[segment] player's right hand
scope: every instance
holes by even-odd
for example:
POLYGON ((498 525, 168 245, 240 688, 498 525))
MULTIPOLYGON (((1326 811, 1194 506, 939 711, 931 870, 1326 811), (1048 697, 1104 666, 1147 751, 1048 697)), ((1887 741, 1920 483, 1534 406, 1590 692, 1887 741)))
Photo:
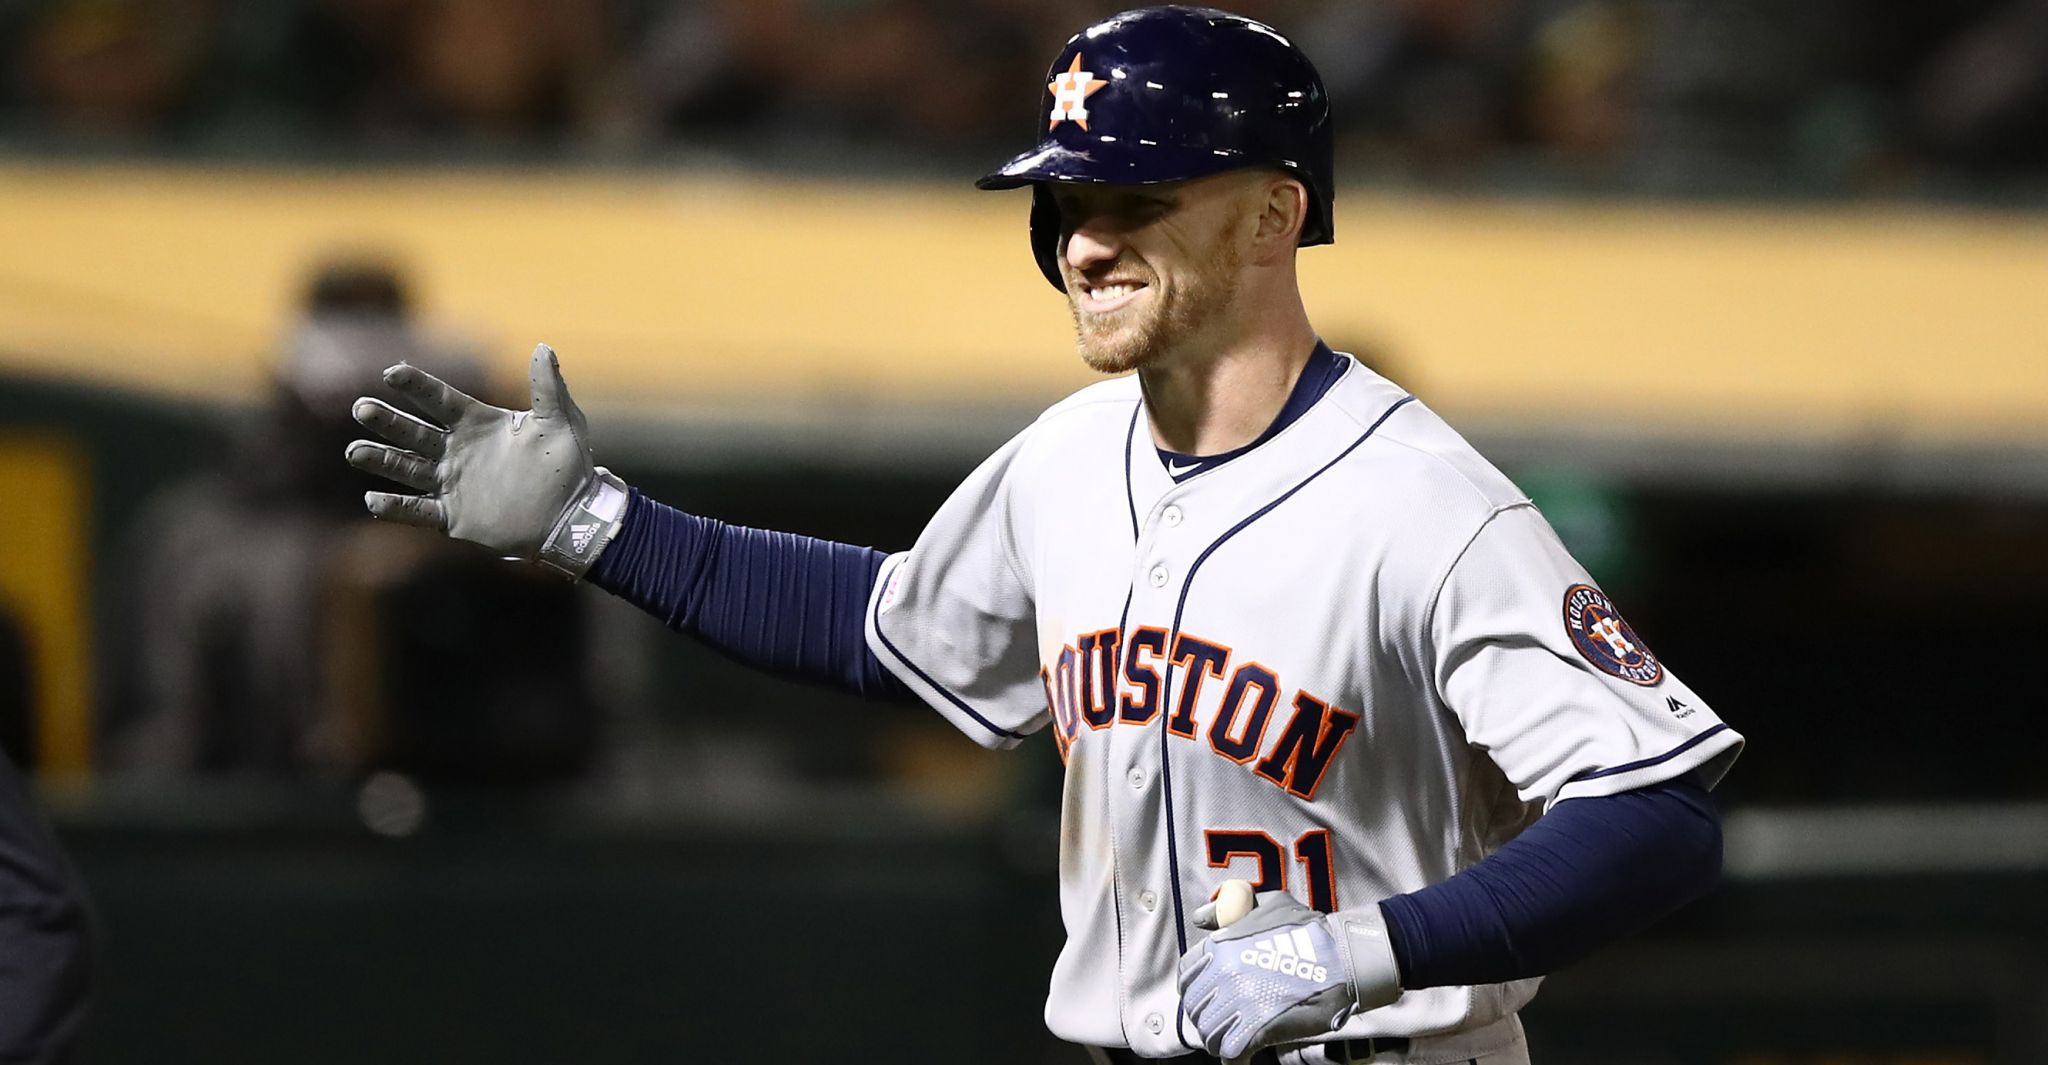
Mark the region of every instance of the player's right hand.
POLYGON ((370 397, 359 398, 351 409, 356 421, 391 443, 357 440, 347 447, 350 465, 420 493, 368 492, 364 503, 376 518, 441 530, 510 558, 542 562, 572 577, 581 576, 616 531, 627 499, 623 482, 593 462, 585 418, 570 395, 552 348, 539 344, 530 363, 531 410, 512 411, 476 400, 417 367, 402 363, 384 371, 384 380, 438 425, 370 397))
POLYGON ((1323 916, 1281 891, 1260 892, 1249 915, 1223 926, 1214 901, 1194 913, 1196 926, 1213 930, 1208 937, 1191 945, 1179 963, 1178 978, 1184 1009, 1211 1055, 1234 1062, 1263 1047, 1324 1036, 1343 1025, 1354 1013, 1388 1004, 1399 996, 1399 979, 1378 907, 1323 916))

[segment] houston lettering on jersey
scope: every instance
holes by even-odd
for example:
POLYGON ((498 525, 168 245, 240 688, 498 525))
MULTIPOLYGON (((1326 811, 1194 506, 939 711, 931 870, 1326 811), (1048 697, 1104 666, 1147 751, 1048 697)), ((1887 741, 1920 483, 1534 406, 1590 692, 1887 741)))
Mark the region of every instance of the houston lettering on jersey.
POLYGON ((1124 634, 1115 628, 1085 633, 1063 648, 1055 663, 1040 672, 1061 758, 1084 732, 1122 725, 1147 726, 1164 711, 1169 735, 1192 742, 1205 742, 1214 754, 1250 768, 1255 775, 1301 799, 1311 799, 1346 739, 1358 726, 1360 717, 1304 690, 1295 690, 1282 709, 1284 683, 1274 670, 1253 660, 1231 667, 1232 648, 1182 631, 1167 648, 1169 633, 1157 627, 1141 627, 1130 632, 1128 654, 1123 646, 1124 634), (1164 683, 1165 671, 1177 668, 1171 689, 1164 683), (1163 695, 1171 698, 1171 708, 1160 706, 1163 695))

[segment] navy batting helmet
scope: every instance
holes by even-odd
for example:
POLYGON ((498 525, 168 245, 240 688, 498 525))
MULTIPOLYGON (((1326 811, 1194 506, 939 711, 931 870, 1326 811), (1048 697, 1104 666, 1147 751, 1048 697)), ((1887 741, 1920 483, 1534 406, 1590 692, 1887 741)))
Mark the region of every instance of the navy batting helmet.
POLYGON ((1309 212, 1298 243, 1308 246, 1332 242, 1332 138, 1327 94, 1314 66, 1292 42, 1263 23, 1215 9, 1167 5, 1128 11, 1111 17, 1070 38, 1050 68, 1038 118, 1046 124, 1039 144, 976 182, 982 190, 1034 186, 1029 238, 1042 273, 1062 292, 1065 288, 1058 262, 1061 226, 1046 183, 1153 184, 1190 179, 1251 166, 1278 166, 1300 179, 1309 191, 1309 212))

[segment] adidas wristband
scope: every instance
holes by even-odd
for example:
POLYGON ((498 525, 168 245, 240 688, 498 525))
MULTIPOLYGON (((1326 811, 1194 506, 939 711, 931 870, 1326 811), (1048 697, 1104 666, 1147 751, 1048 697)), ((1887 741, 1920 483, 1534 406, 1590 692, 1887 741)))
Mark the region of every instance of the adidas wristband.
POLYGON ((629 496, 625 482, 602 466, 595 468, 595 475, 582 495, 567 507, 542 545, 537 561, 573 580, 580 579, 616 535, 622 524, 629 496))
POLYGON ((1329 915, 1327 919, 1350 976, 1358 1013, 1393 1003, 1401 994, 1400 975, 1384 916, 1378 904, 1355 910, 1345 910, 1329 915))

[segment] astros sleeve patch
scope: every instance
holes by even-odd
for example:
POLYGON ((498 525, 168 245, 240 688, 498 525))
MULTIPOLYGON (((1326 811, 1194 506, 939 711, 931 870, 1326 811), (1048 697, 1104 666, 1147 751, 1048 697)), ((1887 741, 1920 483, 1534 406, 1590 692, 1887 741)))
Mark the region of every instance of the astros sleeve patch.
POLYGON ((1607 596, 1590 584, 1579 583, 1571 586, 1564 595, 1563 620, 1573 644, 1581 656, 1602 672, 1637 685, 1648 687, 1656 686, 1664 677, 1663 667, 1648 646, 1621 616, 1607 596))

